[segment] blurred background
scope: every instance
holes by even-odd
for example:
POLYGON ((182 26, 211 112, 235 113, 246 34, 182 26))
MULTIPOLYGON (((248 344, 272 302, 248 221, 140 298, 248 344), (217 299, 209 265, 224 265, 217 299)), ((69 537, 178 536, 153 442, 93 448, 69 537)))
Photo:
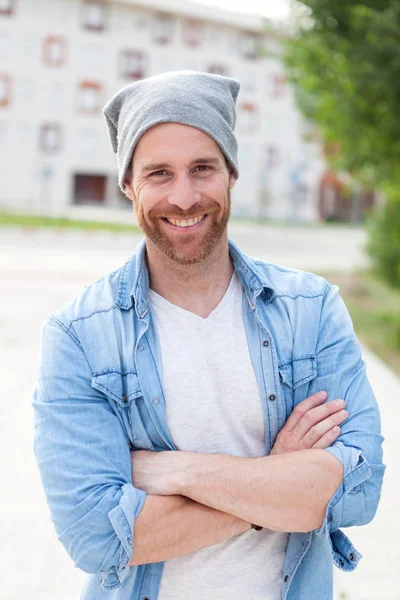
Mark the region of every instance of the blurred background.
POLYGON ((117 168, 101 109, 122 86, 166 70, 191 69, 234 77, 242 83, 237 103, 237 133, 241 174, 233 192, 230 234, 246 253, 289 267, 317 272, 339 286, 361 342, 369 376, 381 407, 387 469, 381 503, 373 524, 347 532, 364 557, 354 574, 335 571, 335 600, 398 600, 400 579, 397 566, 400 554, 395 542, 400 530, 395 513, 397 455, 395 427, 400 418, 400 160, 400 76, 399 32, 400 0, 303 0, 0 0, 0 357, 3 404, 1 419, 3 486, 0 528, 0 569, 3 573, 0 597, 7 599, 78 599, 84 575, 75 568, 57 538, 49 516, 32 450, 33 429, 30 399, 35 382, 41 325, 47 316, 92 281, 123 264, 141 238, 130 203, 117 187, 117 168))

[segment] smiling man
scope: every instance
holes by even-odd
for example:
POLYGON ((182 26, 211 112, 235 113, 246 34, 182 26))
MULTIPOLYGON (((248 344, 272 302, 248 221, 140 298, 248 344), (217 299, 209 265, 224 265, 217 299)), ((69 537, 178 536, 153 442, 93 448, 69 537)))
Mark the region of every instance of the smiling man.
POLYGON ((234 125, 239 82, 221 76, 186 71, 163 74, 126 86, 104 108, 111 140, 118 161, 120 186, 132 202, 144 239, 123 267, 99 280, 49 318, 44 326, 38 384, 33 399, 35 414, 35 452, 52 518, 62 543, 78 567, 89 573, 82 600, 111 597, 123 600, 191 600, 247 598, 254 600, 331 600, 333 564, 350 572, 361 556, 339 528, 369 522, 377 510, 384 471, 379 413, 349 315, 335 287, 314 274, 288 269, 246 256, 227 235, 232 189, 239 175, 234 125))

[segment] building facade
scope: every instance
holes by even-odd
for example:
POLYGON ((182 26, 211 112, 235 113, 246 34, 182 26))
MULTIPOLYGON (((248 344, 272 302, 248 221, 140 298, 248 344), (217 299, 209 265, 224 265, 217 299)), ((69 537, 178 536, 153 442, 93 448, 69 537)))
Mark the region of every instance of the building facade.
POLYGON ((184 0, 0 0, 0 206, 19 211, 63 216, 70 205, 128 206, 128 202, 118 188, 115 156, 112 152, 102 111, 109 98, 122 87, 138 79, 169 70, 190 69, 216 73, 236 78, 242 83, 237 104, 237 132, 241 173, 232 197, 232 213, 241 217, 312 221, 318 218, 318 201, 321 177, 324 167, 321 144, 311 139, 305 122, 296 108, 292 89, 288 85, 280 56, 281 48, 280 34, 268 29, 261 18, 218 10, 184 0))

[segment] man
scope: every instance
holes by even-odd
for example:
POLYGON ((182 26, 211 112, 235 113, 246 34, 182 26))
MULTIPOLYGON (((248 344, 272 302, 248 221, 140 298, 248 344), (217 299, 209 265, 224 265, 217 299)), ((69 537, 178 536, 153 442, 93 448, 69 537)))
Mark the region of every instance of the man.
POLYGON ((318 276, 273 265, 245 256, 227 236, 231 190, 238 176, 237 145, 233 131, 239 82, 219 76, 186 71, 162 74, 127 86, 106 105, 105 114, 119 169, 119 185, 131 200, 145 238, 123 267, 99 280, 51 317, 44 326, 39 378, 33 401, 35 412, 35 451, 53 521, 60 539, 77 566, 90 574, 82 596, 84 600, 110 597, 137 600, 189 600, 246 598, 260 600, 332 598, 332 565, 351 571, 361 556, 339 528, 370 522, 379 502, 383 472, 379 413, 348 313, 335 287, 318 276))

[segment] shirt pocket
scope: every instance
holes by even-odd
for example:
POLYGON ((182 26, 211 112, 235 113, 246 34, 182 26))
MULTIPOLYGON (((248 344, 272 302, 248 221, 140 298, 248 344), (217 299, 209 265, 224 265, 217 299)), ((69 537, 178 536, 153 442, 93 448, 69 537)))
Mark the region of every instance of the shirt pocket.
POLYGON ((278 368, 282 391, 285 399, 287 412, 287 418, 296 405, 307 397, 308 388, 311 381, 317 377, 317 368, 315 355, 309 355, 311 356, 294 358, 291 361, 280 364, 278 368))
POLYGON ((133 372, 123 372, 109 369, 93 375, 91 386, 104 394, 110 402, 116 413, 120 418, 131 446, 136 449, 153 449, 153 444, 147 433, 138 408, 138 404, 144 402, 143 395, 141 390, 137 373, 133 372))

